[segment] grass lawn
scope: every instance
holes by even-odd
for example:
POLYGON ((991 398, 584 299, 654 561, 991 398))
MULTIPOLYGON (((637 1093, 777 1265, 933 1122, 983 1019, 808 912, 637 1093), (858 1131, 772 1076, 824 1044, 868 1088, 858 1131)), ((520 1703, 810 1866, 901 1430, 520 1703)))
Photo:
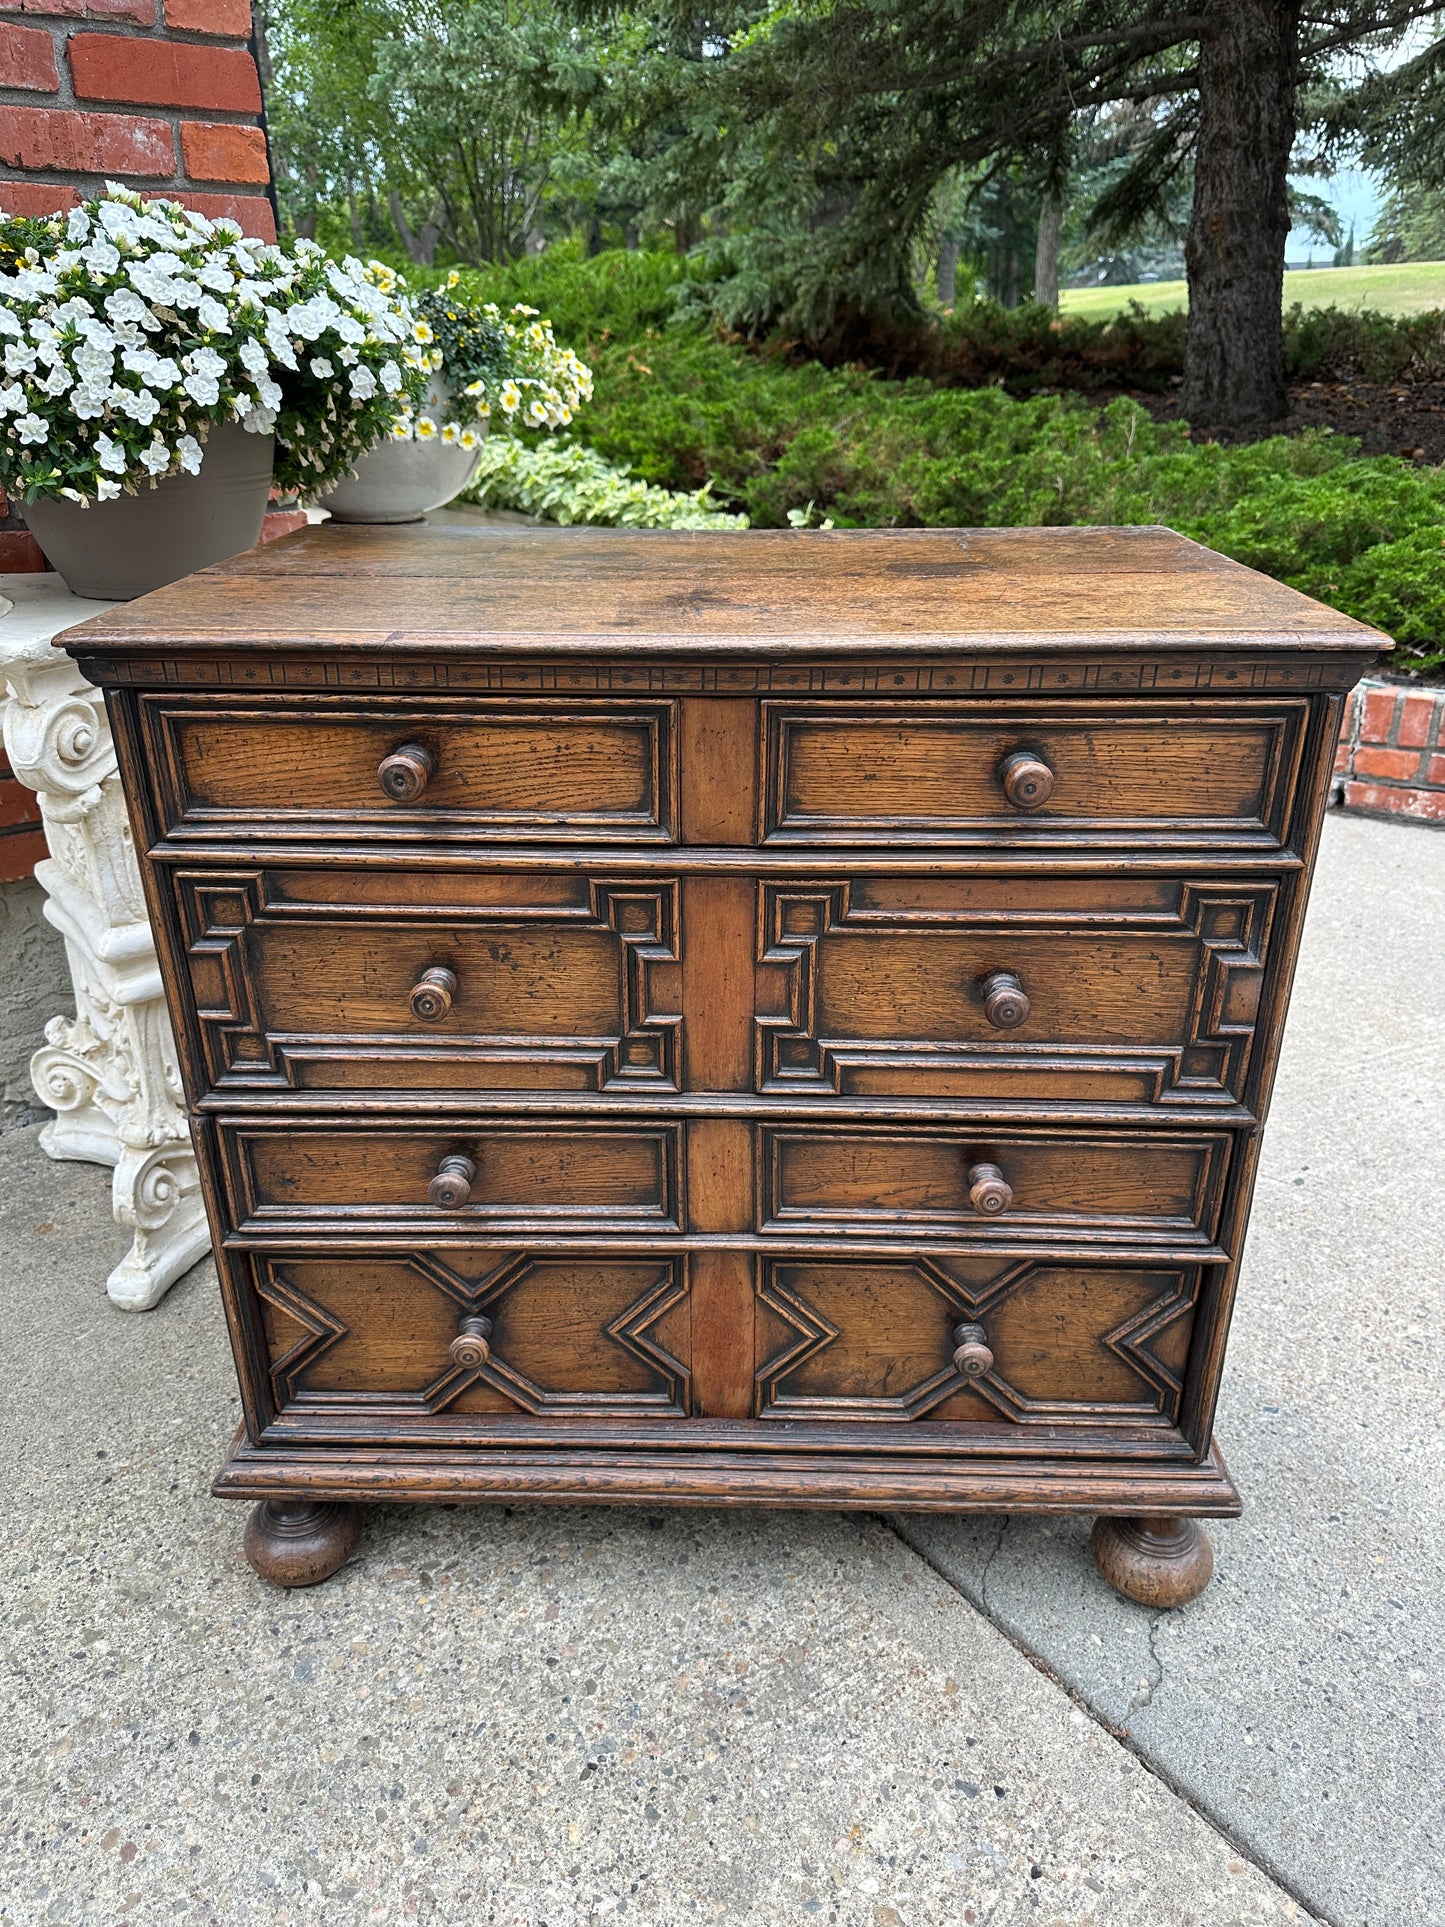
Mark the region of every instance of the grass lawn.
MULTIPOLYGON (((1411 314, 1445 307, 1445 262, 1420 262, 1391 265, 1301 270, 1285 274, 1284 303, 1372 310, 1394 314, 1411 314)), ((1133 299, 1155 314, 1187 306, 1187 284, 1182 281, 1061 290, 1061 310, 1099 320, 1119 311, 1133 299)))

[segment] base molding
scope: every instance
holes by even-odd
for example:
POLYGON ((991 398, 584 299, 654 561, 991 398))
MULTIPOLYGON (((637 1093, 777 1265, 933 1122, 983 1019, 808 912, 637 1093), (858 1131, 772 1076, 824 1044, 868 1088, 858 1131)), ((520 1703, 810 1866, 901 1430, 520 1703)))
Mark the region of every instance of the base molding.
POLYGON ((907 1458, 810 1452, 805 1448, 739 1454, 685 1448, 620 1450, 565 1444, 542 1449, 392 1450, 257 1447, 238 1434, 212 1487, 215 1496, 235 1500, 300 1499, 346 1503, 624 1503, 977 1512, 1095 1513, 1237 1517, 1242 1503, 1216 1443, 1198 1463, 1146 1463, 1138 1461, 907 1458))

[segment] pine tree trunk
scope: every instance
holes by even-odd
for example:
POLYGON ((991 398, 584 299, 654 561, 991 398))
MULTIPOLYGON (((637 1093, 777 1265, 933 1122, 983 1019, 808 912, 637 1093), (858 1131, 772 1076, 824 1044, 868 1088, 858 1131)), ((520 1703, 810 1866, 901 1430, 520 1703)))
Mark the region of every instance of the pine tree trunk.
POLYGON ((1200 41, 1200 124, 1196 151, 1194 202, 1185 248, 1190 298, 1181 411, 1195 427, 1232 427, 1282 419, 1287 410, 1281 306, 1285 243, 1288 231, 1287 173, 1295 126, 1300 0, 1209 0, 1210 25, 1200 41))
POLYGON ((946 309, 953 309, 956 304, 957 265, 961 248, 957 241, 945 241, 940 245, 936 273, 936 285, 939 304, 946 309))
POLYGON ((1059 297, 1059 265, 1063 212, 1063 195, 1061 185, 1049 185, 1045 190, 1041 207, 1036 246, 1034 301, 1040 304, 1057 308, 1059 297))

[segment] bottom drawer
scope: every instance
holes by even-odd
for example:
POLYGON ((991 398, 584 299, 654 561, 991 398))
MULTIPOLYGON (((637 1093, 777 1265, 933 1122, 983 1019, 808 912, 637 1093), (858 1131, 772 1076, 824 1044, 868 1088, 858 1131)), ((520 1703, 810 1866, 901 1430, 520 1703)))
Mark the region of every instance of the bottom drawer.
POLYGON ((244 1259, 266 1353, 270 1402, 276 1411, 384 1415, 526 1414, 561 1417, 683 1417, 690 1410, 691 1311, 686 1259, 681 1255, 537 1253, 468 1247, 438 1250, 257 1255, 244 1259))
POLYGON ((1201 1268, 1167 1263, 1062 1260, 1040 1253, 1003 1259, 932 1253, 886 1258, 765 1258, 758 1266, 754 1411, 762 1420, 942 1420, 976 1424, 1130 1426, 1177 1423, 1201 1277, 1201 1268))
POLYGON ((1177 1425, 1203 1269, 1141 1256, 1085 1262, 1039 1251, 1004 1257, 942 1252, 822 1257, 716 1249, 602 1253, 466 1248, 225 1254, 231 1285, 244 1299, 265 1381, 253 1387, 255 1411, 282 1417, 297 1437, 310 1421, 366 1422, 453 1444, 471 1425, 480 1435, 502 1419, 735 1420, 957 1424, 961 1436, 984 1425, 1021 1436, 1033 1427, 1173 1427, 1177 1425))

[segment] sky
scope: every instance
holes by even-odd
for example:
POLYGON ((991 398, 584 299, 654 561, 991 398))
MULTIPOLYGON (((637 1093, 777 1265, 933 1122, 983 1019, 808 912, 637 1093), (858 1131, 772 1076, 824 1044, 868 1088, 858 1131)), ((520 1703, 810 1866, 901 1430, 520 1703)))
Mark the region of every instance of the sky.
MULTIPOLYGON (((1339 213, 1344 235, 1354 226, 1357 254, 1368 239, 1384 196, 1382 185, 1374 174, 1359 168, 1342 168, 1330 179, 1294 177, 1294 187, 1329 201, 1339 213)), ((1304 261, 1312 255, 1317 264, 1330 265, 1334 251, 1305 230, 1291 230, 1286 247, 1286 258, 1291 263, 1304 261)))

